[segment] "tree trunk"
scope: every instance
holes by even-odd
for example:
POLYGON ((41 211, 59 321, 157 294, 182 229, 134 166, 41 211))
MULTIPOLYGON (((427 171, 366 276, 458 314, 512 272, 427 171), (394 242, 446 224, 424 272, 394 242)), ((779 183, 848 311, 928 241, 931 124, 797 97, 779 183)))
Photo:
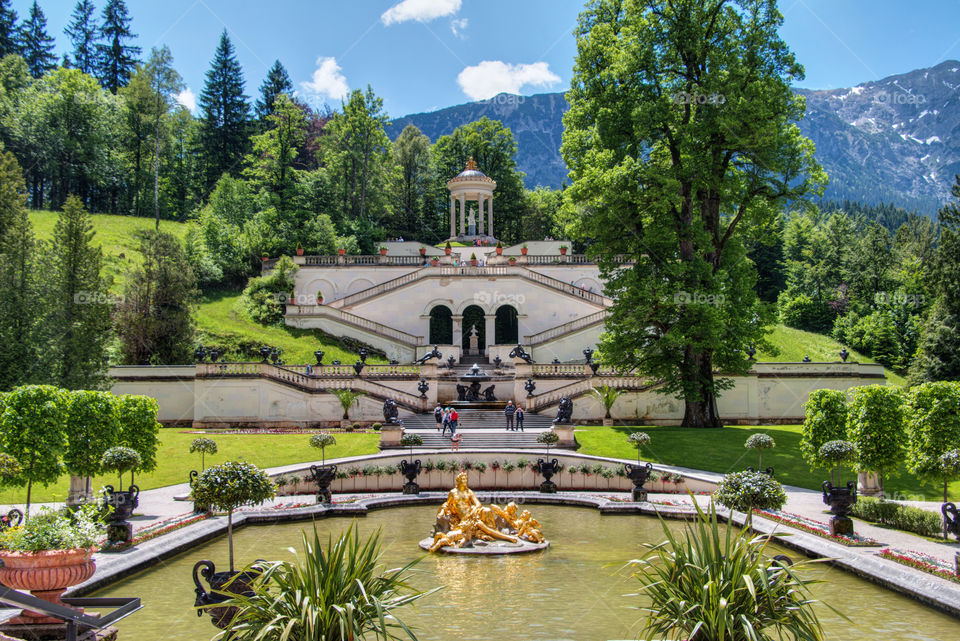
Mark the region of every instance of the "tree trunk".
POLYGON ((686 389, 696 390, 695 396, 684 398, 684 415, 681 425, 685 427, 706 428, 717 428, 722 427, 717 411, 713 385, 712 353, 708 351, 704 352, 695 352, 692 347, 687 347, 682 368, 686 389))
POLYGON ((232 510, 228 510, 228 547, 229 563, 230 571, 233 572, 234 570, 234 549, 232 535, 232 510))

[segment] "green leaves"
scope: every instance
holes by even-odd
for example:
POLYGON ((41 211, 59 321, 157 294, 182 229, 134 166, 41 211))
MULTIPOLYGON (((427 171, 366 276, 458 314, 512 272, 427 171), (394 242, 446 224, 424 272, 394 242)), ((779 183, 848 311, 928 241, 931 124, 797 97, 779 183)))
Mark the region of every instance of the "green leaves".
POLYGON ((540 433, 537 437, 537 442, 542 444, 551 445, 555 444, 559 441, 559 437, 554 430, 551 429, 540 433))
POLYGON ((222 464, 205 469, 197 478, 192 487, 192 494, 194 502, 199 505, 208 505, 212 508, 230 512, 240 506, 248 504, 259 504, 275 496, 275 486, 264 472, 250 463, 234 461, 229 461, 222 464))
POLYGON ((69 393, 64 427, 67 437, 67 447, 63 457, 65 466, 68 471, 79 476, 94 476, 101 472, 101 458, 108 449, 116 445, 120 439, 121 427, 117 399, 112 393, 84 390, 69 393))
POLYGON ((67 391, 47 385, 28 385, 17 388, 5 395, 0 418, 0 449, 14 457, 22 465, 21 483, 38 483, 49 484, 57 480, 61 473, 60 459, 66 447, 66 439, 63 427, 67 417, 67 391))
POLYGON ((124 395, 117 398, 117 406, 122 427, 121 432, 121 442, 134 450, 140 455, 142 463, 132 469, 139 472, 150 472, 157 468, 156 455, 159 444, 159 432, 161 425, 157 420, 159 405, 156 399, 147 396, 137 395, 124 395))
POLYGON ((785 492, 781 484, 766 473, 744 471, 725 475, 718 484, 713 496, 717 502, 733 510, 749 513, 754 509, 781 509, 787 499, 785 492))
POLYGON ((436 591, 421 592, 410 586, 409 577, 417 560, 395 570, 383 570, 381 541, 379 531, 362 541, 354 524, 335 539, 331 537, 324 546, 315 528, 312 537, 302 532, 301 552, 295 562, 277 562, 270 564, 253 583, 253 596, 236 596, 226 604, 242 608, 224 634, 238 641, 294 641, 312 639, 333 641, 368 638, 387 639, 418 639, 394 611, 436 591))
POLYGON ((930 479, 943 480, 945 476, 940 460, 941 456, 949 450, 960 448, 960 382, 928 382, 911 388, 906 394, 906 414, 910 440, 907 462, 911 472, 930 479))
POLYGON ((414 433, 404 433, 401 437, 400 441, 400 445, 406 447, 415 447, 423 445, 423 441, 422 437, 418 434, 414 433))
POLYGON ((193 440, 190 447, 189 452, 192 453, 215 454, 217 453, 218 449, 216 442, 212 439, 202 437, 193 440))
POLYGON ((349 420, 349 408, 362 397, 366 395, 366 393, 362 391, 350 389, 332 389, 330 391, 339 401, 343 409, 343 420, 349 420))
POLYGON ((882 473, 902 461, 907 438, 905 429, 904 412, 901 393, 897 388, 879 385, 852 387, 847 422, 848 438, 854 443, 857 449, 855 464, 857 471, 882 473))
POLYGON ((771 449, 775 447, 775 442, 773 438, 766 434, 761 433, 752 435, 745 441, 745 448, 758 450, 767 449, 771 449))
POLYGON ((846 395, 842 390, 821 389, 811 392, 805 406, 805 417, 802 429, 803 434, 800 444, 801 452, 805 461, 813 468, 827 466, 826 462, 819 457, 820 448, 829 441, 846 439, 847 404, 846 395))
POLYGON ((102 470, 114 472, 121 476, 126 472, 132 471, 142 464, 142 458, 136 451, 128 447, 120 446, 109 448, 103 455, 101 461, 102 470))

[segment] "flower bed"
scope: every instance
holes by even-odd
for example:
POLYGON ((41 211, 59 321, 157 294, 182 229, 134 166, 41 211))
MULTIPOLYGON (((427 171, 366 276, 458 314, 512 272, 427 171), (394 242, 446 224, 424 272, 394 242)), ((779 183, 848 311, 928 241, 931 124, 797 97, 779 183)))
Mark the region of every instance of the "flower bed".
MULTIPOLYGON (((166 519, 146 526, 136 531, 134 536, 130 542, 112 547, 113 550, 122 550, 195 523, 209 518, 213 515, 209 513, 197 514, 191 512, 166 519)), ((105 537, 98 543, 101 547, 106 541, 105 537)))
POLYGON ((840 535, 833 535, 828 524, 795 514, 781 511, 769 510, 754 510, 754 513, 760 516, 777 522, 830 540, 850 547, 867 547, 883 545, 874 539, 857 535, 846 536, 840 535))
POLYGON ((906 551, 890 548, 886 548, 876 552, 878 556, 940 577, 960 584, 960 576, 956 573, 954 565, 948 562, 929 555, 913 551, 906 551))

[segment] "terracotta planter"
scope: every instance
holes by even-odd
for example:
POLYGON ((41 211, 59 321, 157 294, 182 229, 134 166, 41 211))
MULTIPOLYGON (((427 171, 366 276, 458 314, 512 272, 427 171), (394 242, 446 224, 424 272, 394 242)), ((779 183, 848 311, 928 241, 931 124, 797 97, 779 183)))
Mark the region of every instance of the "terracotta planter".
POLYGON ((426 254, 426 249, 424 248, 420 248, 419 252, 421 256, 425 256, 426 254))
POLYGON ((567 251, 567 249, 565 248, 560 248, 559 250, 561 255, 566 255, 567 251))
POLYGON ((503 254, 503 248, 501 247, 497 247, 496 249, 496 253, 498 256, 503 254))
POLYGON ((434 266, 438 266, 439 264, 439 260, 435 258, 431 260, 431 265, 434 266))
POLYGON ((381 249, 380 251, 380 255, 382 256, 386 256, 387 254, 387 250, 385 249, 381 249))
MULTIPOLYGON (((22 552, 0 551, 0 559, 3 563, 0 573, 0 583, 13 589, 29 591, 33 596, 58 605, 65 605, 60 598, 67 588, 81 583, 93 576, 96 567, 91 555, 96 551, 96 547, 65 550, 53 550, 38 552, 22 552)), ((8 623, 60 623, 59 619, 24 610, 21 615, 11 619, 8 623)))
POLYGON ((302 256, 304 253, 304 249, 302 248, 298 248, 295 250, 297 256, 302 256))
POLYGON ((267 262, 269 259, 269 257, 267 256, 262 256, 262 260, 263 262, 267 262))
POLYGON ((345 254, 345 249, 341 248, 340 247, 337 251, 339 256, 344 256, 345 254))
POLYGON ((477 266, 477 260, 475 259, 471 259, 470 262, 471 266, 477 266))
POLYGON ((517 262, 516 258, 511 257, 509 260, 509 264, 512 266, 516 264, 517 262))
POLYGON ((523 247, 521 249, 521 254, 523 255, 527 255, 528 249, 529 248, 523 247))
POLYGON ((452 252, 452 249, 448 247, 449 248, 445 248, 445 255, 450 256, 452 252))

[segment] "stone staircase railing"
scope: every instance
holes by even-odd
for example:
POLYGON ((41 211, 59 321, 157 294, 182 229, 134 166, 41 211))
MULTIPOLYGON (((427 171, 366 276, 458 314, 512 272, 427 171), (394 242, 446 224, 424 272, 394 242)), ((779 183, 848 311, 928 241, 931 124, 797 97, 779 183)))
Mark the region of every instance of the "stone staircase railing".
POLYGON ((410 334, 334 307, 330 305, 303 305, 299 306, 287 306, 286 317, 303 316, 321 316, 365 330, 393 340, 409 347, 416 347, 423 344, 423 337, 410 334))
POLYGON ((599 311, 573 320, 568 322, 532 335, 525 336, 525 344, 531 347, 546 343, 555 339, 581 330, 588 327, 604 322, 609 312, 606 310, 599 311))
POLYGON ((558 403, 564 397, 574 398, 590 392, 590 390, 604 385, 624 390, 640 391, 654 387, 657 383, 648 379, 644 379, 633 377, 611 376, 599 376, 579 381, 536 395, 526 401, 528 409, 532 411, 539 411, 547 407, 558 403))

